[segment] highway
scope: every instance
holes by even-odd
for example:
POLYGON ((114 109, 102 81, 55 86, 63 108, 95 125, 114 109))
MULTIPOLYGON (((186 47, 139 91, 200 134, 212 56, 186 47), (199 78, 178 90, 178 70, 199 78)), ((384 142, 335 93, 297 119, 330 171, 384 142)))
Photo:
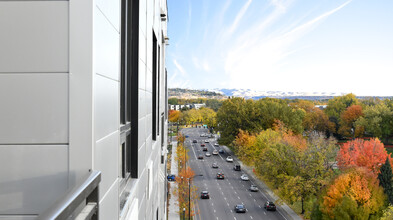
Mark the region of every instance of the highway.
POLYGON ((203 128, 186 128, 182 130, 183 134, 187 136, 185 144, 189 150, 188 154, 190 159, 188 164, 194 171, 196 175, 192 181, 192 185, 198 186, 198 198, 195 202, 196 215, 193 219, 202 220, 228 220, 232 219, 237 220, 248 219, 284 219, 288 220, 292 219, 284 212, 280 208, 276 203, 278 211, 266 211, 263 204, 268 200, 269 196, 265 195, 262 191, 254 192, 249 191, 250 185, 255 183, 251 176, 249 181, 241 181, 240 176, 245 172, 241 171, 236 171, 232 168, 236 164, 236 160, 232 163, 226 162, 226 158, 229 154, 227 153, 206 157, 201 144, 206 140, 210 141, 206 145, 208 152, 212 153, 214 149, 218 150, 222 147, 215 147, 214 144, 216 142, 215 138, 200 137, 201 134, 208 133, 208 130, 203 128), (244 204, 247 210, 247 213, 235 213, 234 208, 235 204, 244 204), (210 199, 200 199, 200 192, 205 190, 209 191, 210 199), (217 172, 223 172, 225 176, 224 180, 216 179, 217 172), (211 167, 213 162, 218 163, 218 170, 211 167), (196 159, 199 154, 203 154, 203 159, 196 159), (191 143, 195 139, 198 143, 191 143))

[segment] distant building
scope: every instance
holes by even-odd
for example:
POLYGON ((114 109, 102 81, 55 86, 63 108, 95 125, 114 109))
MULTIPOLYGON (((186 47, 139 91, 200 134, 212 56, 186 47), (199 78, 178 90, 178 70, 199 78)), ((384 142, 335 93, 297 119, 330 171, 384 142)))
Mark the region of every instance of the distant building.
POLYGON ((323 110, 327 108, 327 105, 315 105, 315 107, 320 109, 323 110))
POLYGON ((197 109, 197 110, 203 107, 206 107, 206 104, 204 103, 200 104, 193 104, 177 105, 169 105, 169 109, 171 110, 175 110, 179 111, 183 109, 184 108, 193 109, 197 109))

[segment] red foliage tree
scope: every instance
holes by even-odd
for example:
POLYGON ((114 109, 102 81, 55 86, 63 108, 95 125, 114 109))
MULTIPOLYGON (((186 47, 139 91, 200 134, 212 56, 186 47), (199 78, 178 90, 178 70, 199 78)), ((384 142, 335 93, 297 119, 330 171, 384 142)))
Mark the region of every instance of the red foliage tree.
POLYGON ((351 167, 353 166, 364 167, 371 171, 375 173, 375 174, 379 172, 381 166, 386 159, 388 155, 385 149, 383 144, 378 139, 364 140, 360 139, 356 139, 346 143, 342 145, 338 153, 337 157, 338 165, 341 167, 351 167))

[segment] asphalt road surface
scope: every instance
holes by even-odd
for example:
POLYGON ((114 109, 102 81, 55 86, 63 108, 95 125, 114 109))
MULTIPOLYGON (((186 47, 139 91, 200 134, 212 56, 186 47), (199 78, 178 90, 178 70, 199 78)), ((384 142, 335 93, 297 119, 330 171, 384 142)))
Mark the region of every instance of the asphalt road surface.
POLYGON ((226 162, 226 158, 229 154, 227 153, 206 157, 201 144, 207 140, 210 142, 205 144, 210 154, 214 149, 218 150, 222 147, 214 147, 216 141, 214 137, 210 138, 206 137, 200 137, 201 134, 208 133, 208 129, 198 128, 186 128, 182 130, 183 134, 187 136, 185 145, 189 150, 189 161, 188 165, 193 169, 196 175, 204 175, 202 176, 195 176, 192 181, 192 185, 198 186, 198 198, 195 202, 196 215, 193 219, 202 220, 230 220, 255 219, 259 220, 264 219, 283 219, 290 220, 291 218, 284 212, 280 210, 274 211, 268 211, 264 209, 264 203, 268 200, 269 196, 260 191, 256 192, 249 191, 250 186, 254 181, 250 176, 250 181, 242 181, 240 178, 244 171, 236 171, 232 168, 236 164, 236 160, 232 163, 226 162), (234 208, 235 204, 244 204, 247 210, 247 213, 235 213, 234 208), (209 191, 210 199, 200 199, 200 192, 205 190, 209 191), (217 172, 222 172, 225 176, 225 180, 217 179, 216 176, 217 172), (211 167, 213 162, 218 163, 218 170, 211 167), (203 159, 196 159, 199 154, 203 154, 203 159), (192 143, 193 140, 197 140, 197 143, 192 143))

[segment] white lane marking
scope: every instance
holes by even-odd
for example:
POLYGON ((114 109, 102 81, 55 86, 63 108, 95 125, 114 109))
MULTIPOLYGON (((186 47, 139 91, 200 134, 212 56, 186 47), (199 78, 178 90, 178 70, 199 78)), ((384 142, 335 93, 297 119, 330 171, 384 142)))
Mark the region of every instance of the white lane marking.
POLYGON ((237 194, 236 190, 235 193, 236 194, 237 194))
POLYGON ((227 203, 227 206, 229 206, 229 203, 227 203))
POLYGON ((234 212, 232 210, 229 211, 234 212))
POLYGON ((266 212, 263 213, 266 215, 266 212))
POLYGON ((227 200, 225 196, 224 198, 226 200, 227 200))
POLYGON ((260 206, 259 204, 259 208, 263 208, 260 206))
POLYGON ((251 219, 254 219, 252 218, 254 217, 250 216, 251 219))
POLYGON ((235 220, 237 220, 235 216, 234 219, 235 220))
POLYGON ((214 213, 216 213, 216 210, 214 208, 214 213))
POLYGON ((240 197, 238 196, 239 201, 240 199, 240 197))
POLYGON ((249 193, 250 197, 252 197, 251 193, 250 195, 249 193))

